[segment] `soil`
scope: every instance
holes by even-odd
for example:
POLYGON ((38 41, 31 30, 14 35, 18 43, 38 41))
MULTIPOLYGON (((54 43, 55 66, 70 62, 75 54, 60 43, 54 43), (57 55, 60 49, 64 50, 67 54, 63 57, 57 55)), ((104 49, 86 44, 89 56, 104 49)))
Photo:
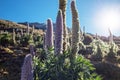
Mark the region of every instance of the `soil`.
MULTIPOLYGON (((23 49, 23 53, 14 53, 15 52, 13 51, 13 53, 11 53, 10 53, 5 50, 3 50, 5 49, 0 47, 0 80, 20 80, 21 73, 21 69, 23 62, 24 58, 27 53, 26 51, 29 51, 24 49, 25 48, 21 48, 22 51, 23 49)), ((10 49, 12 51, 13 50, 15 50, 15 48, 14 48, 11 47, 6 49, 10 49)), ((19 49, 17 48, 16 48, 17 51, 19 49)))
MULTIPOLYGON (((29 49, 26 47, 15 47, 15 48, 11 46, 9 47, 7 47, 7 50, 11 50, 11 52, 9 51, 9 52, 5 50, 6 48, 0 47, 0 80, 20 80, 21 74, 21 69, 25 55, 29 53, 29 49)), ((96 72, 103 77, 103 80, 120 80, 120 64, 116 65, 116 64, 113 63, 115 62, 108 62, 104 61, 102 62, 96 61, 92 61, 92 62, 94 65, 96 69, 96 72)))

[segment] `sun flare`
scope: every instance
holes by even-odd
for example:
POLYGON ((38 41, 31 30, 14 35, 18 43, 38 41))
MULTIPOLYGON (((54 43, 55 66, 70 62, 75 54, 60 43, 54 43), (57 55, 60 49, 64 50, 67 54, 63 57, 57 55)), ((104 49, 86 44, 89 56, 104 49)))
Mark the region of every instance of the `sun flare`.
POLYGON ((110 28, 110 29, 113 33, 117 33, 120 27, 120 11, 118 10, 115 9, 117 8, 105 8, 100 10, 99 10, 96 15, 95 18, 94 22, 97 29, 103 31, 103 34, 106 33, 104 34, 108 33, 108 28, 110 28))

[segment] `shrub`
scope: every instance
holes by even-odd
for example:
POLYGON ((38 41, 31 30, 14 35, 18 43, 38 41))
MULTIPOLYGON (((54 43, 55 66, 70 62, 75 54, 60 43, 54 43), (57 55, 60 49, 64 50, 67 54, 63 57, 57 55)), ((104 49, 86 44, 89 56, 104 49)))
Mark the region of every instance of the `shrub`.
POLYGON ((117 45, 115 43, 111 43, 110 46, 108 55, 106 56, 106 60, 114 63, 119 63, 119 59, 118 54, 119 49, 117 45))
MULTIPOLYGON (((108 53, 109 51, 109 45, 101 40, 99 39, 97 40, 93 40, 91 44, 90 45, 92 46, 93 50, 93 54, 96 54, 97 52, 97 47, 99 44, 100 49, 101 47, 102 52, 108 53)), ((107 55, 106 53, 105 55, 107 55)))
POLYGON ((34 57, 34 67, 35 65, 34 72, 35 70, 34 74, 35 80, 101 80, 100 76, 96 75, 98 74, 93 73, 93 72, 95 69, 92 64, 91 64, 89 60, 85 59, 83 56, 79 55, 78 56, 72 64, 71 63, 69 58, 69 54, 67 53, 61 54, 59 57, 54 55, 55 54, 50 53, 52 54, 47 55, 47 59, 43 60, 45 61, 40 61, 38 57, 34 57))
POLYGON ((92 57, 93 60, 100 60, 101 61, 109 52, 109 45, 106 43, 99 39, 97 40, 92 40, 94 41, 90 44, 92 47, 93 52, 92 57))
POLYGON ((32 35, 24 35, 22 38, 21 36, 20 43, 22 46, 26 46, 32 43, 34 43, 32 35))
POLYGON ((43 48, 43 36, 38 35, 34 35, 33 38, 34 41, 37 48, 43 48))
POLYGON ((83 37, 84 37, 83 42, 85 45, 89 45, 93 40, 93 37, 92 36, 88 34, 84 34, 83 37))
POLYGON ((12 44, 13 43, 12 36, 11 34, 3 33, 5 34, 1 34, 0 39, 0 44, 3 46, 7 47, 7 46, 12 44))

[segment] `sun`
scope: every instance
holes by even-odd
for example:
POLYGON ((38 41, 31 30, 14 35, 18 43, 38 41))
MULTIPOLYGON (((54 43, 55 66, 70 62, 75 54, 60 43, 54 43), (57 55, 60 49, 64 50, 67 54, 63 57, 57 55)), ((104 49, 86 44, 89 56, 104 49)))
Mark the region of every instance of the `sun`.
POLYGON ((120 11, 115 8, 104 8, 100 10, 96 13, 98 14, 95 14, 95 16, 94 23, 96 27, 99 31, 103 32, 103 34, 106 33, 104 34, 108 33, 108 27, 112 32, 113 33, 117 33, 120 27, 120 11))

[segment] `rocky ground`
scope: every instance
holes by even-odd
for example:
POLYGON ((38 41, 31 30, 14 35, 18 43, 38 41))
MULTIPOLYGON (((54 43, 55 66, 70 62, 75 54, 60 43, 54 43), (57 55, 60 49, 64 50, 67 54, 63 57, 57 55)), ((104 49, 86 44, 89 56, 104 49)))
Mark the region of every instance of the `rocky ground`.
MULTIPOLYGON (((18 47, 14 48, 11 46, 6 48, 0 47, 0 80, 20 80, 21 73, 21 69, 25 55, 29 53, 29 49, 25 47, 17 48, 18 47)), ((104 79, 105 80, 120 80, 120 64, 117 64, 113 62, 109 61, 109 62, 105 60, 106 61, 101 62, 97 61, 90 61, 93 63, 96 68, 96 72, 101 75, 104 79)))
POLYGON ((25 55, 28 54, 25 52, 29 50, 27 50, 23 49, 25 50, 21 49, 22 50, 15 48, 17 49, 13 49, 12 47, 10 48, 0 48, 0 80, 20 80, 21 70, 21 66, 22 66, 25 55))

